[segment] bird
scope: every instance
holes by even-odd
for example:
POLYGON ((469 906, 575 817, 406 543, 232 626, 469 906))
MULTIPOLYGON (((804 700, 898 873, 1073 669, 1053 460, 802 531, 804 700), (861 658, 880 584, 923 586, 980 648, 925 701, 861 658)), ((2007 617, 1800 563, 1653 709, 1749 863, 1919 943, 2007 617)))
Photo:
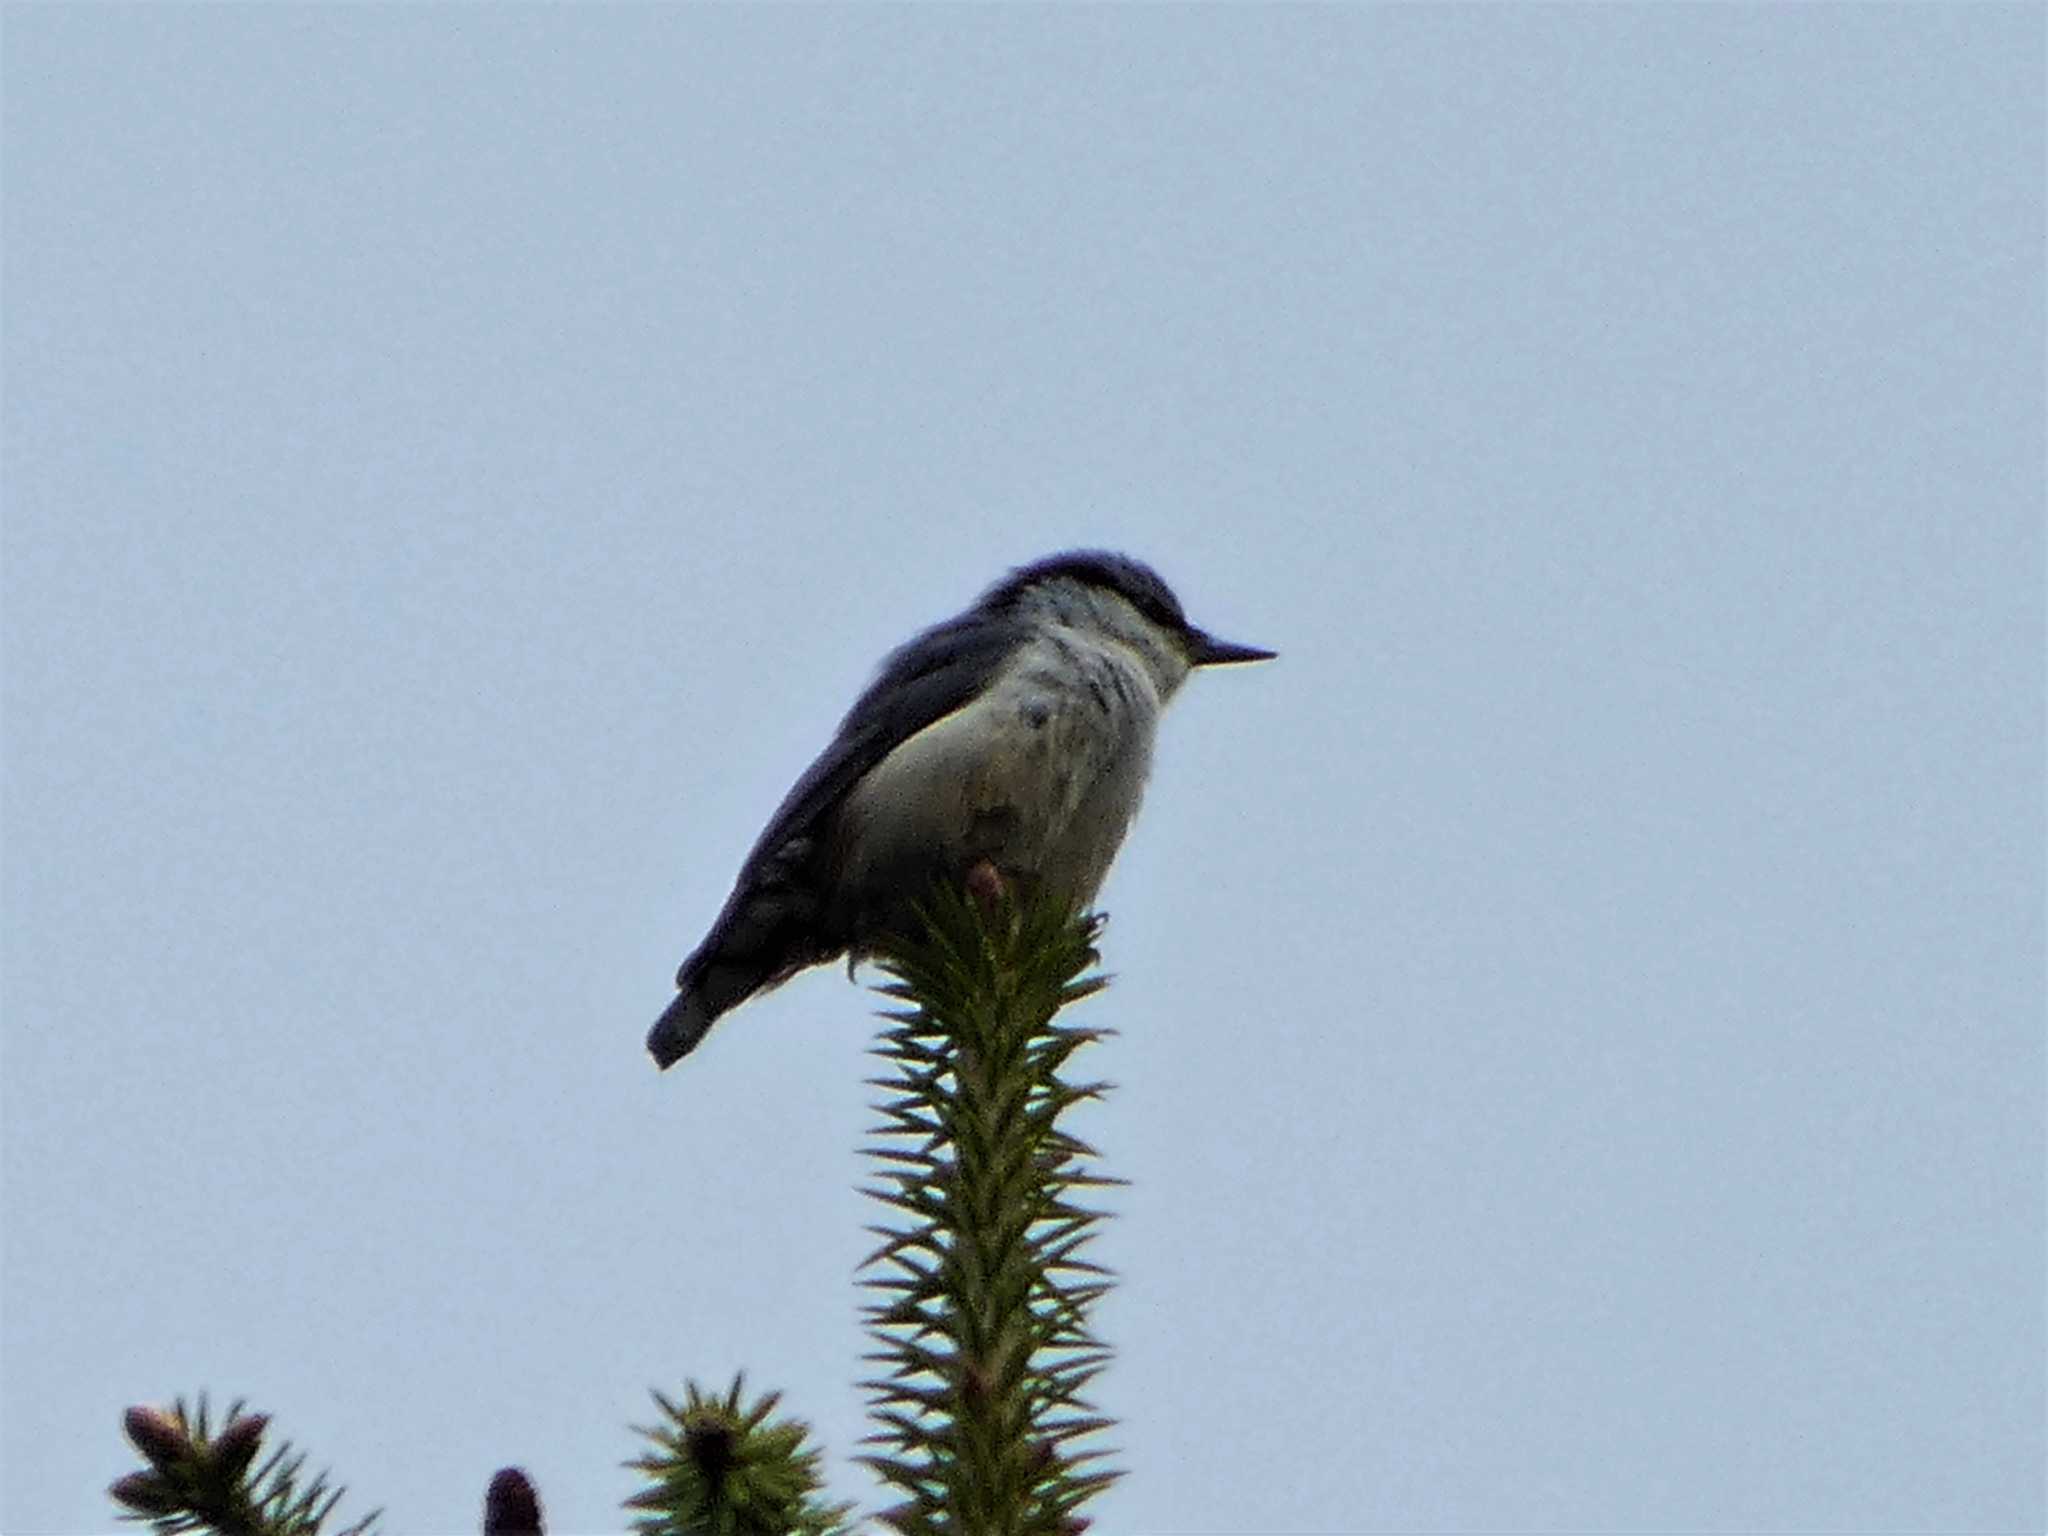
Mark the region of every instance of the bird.
POLYGON ((1092 901, 1139 806, 1161 711, 1195 668, 1269 660, 1275 651, 1221 640, 1190 622, 1174 592, 1150 566, 1118 552, 1078 548, 1010 570, 962 612, 919 633, 887 656, 822 753, 798 779, 757 838, 709 932, 677 970, 677 995, 650 1030, 646 1049, 664 1071, 696 1048, 721 1015, 811 966, 862 957, 890 935, 906 933, 937 880, 954 879, 975 892, 1004 890, 1056 899, 1078 914, 1092 901))

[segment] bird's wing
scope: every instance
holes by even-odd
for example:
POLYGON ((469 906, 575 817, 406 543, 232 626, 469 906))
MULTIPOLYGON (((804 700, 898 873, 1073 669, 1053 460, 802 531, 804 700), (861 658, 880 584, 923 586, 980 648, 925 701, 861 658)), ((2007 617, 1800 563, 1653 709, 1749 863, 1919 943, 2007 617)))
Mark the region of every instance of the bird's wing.
POLYGON ((969 703, 984 690, 1020 641, 1020 626, 982 614, 961 616, 924 633, 886 658, 876 678, 848 712, 831 743, 790 790, 743 863, 736 885, 702 950, 712 949, 723 931, 747 909, 752 893, 766 883, 778 883, 808 862, 823 821, 857 781, 906 739, 969 703))
POLYGON ((875 680, 848 711, 833 740, 788 793, 749 855, 748 863, 815 829, 820 816, 838 803, 853 784, 905 740, 965 705, 984 690, 1020 640, 1017 626, 963 615, 919 636, 886 658, 875 680))

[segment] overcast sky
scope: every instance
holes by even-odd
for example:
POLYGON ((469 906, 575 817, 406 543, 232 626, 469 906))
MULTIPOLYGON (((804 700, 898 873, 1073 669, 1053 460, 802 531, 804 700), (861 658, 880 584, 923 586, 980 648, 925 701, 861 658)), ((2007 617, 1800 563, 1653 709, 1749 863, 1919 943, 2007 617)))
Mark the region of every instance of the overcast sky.
POLYGON ((107 1530, 122 1406, 199 1390, 251 1399, 403 1534, 472 1531, 491 1470, 524 1464, 560 1533, 617 1530, 647 1390, 746 1370, 819 1428, 837 1493, 868 1505, 855 1285, 871 995, 824 971, 734 1015, 676 1072, 656 1074, 640 1043, 756 831, 887 648, 1023 559, 1082 543, 1152 560, 1203 624, 1283 659, 1194 679, 1167 720, 1147 807, 1111 880, 1098 1071, 1121 1085, 1086 1128, 1130 1186, 1100 1250, 1122 1279, 1099 1323, 1120 1354, 1100 1389, 1129 1478, 1098 1506, 1102 1532, 2037 1529, 2043 1525, 2043 11, 2040 7, 781 9, 8 6, 4 42, 4 1491, 9 1536, 107 1530))

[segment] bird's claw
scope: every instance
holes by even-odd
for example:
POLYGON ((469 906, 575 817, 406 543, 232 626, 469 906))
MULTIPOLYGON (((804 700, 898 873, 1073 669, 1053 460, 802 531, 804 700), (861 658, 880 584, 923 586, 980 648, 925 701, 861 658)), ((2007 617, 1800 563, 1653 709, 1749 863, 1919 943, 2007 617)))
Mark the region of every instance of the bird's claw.
POLYGON ((965 890, 986 917, 991 917, 1001 908, 1007 894, 1007 886, 1003 876, 991 860, 983 857, 968 868, 965 879, 965 890))

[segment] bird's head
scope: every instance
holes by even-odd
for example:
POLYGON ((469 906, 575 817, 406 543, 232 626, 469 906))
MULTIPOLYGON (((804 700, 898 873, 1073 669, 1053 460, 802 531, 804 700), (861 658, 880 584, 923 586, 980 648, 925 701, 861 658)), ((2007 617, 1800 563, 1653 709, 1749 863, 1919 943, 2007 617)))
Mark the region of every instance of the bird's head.
POLYGON ((985 612, 1010 614, 1080 628, 1127 645, 1144 656, 1169 693, 1190 668, 1271 659, 1275 651, 1221 640, 1189 621, 1177 596, 1156 572, 1140 561, 1110 551, 1078 550, 1054 555, 1016 569, 984 594, 979 605, 985 612))

